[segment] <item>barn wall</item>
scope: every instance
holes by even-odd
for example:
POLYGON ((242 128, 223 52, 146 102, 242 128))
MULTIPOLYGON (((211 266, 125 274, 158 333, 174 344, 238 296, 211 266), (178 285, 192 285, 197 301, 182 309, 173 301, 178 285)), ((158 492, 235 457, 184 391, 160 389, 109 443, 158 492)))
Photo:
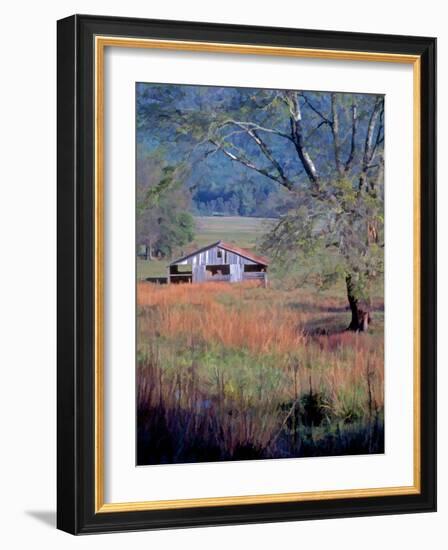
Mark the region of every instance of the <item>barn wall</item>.
POLYGON ((211 248, 198 253, 188 258, 181 262, 178 262, 179 265, 217 265, 228 264, 233 265, 256 264, 256 262, 242 257, 237 254, 224 250, 217 246, 211 248), (221 258, 218 257, 218 251, 221 250, 222 254, 221 258))
POLYGON ((239 282, 243 280, 244 265, 242 264, 231 264, 230 267, 230 282, 239 282))
POLYGON ((199 265, 195 264, 197 265, 193 265, 192 271, 193 275, 193 282, 196 283, 204 282, 206 279, 206 266, 204 265, 199 265))

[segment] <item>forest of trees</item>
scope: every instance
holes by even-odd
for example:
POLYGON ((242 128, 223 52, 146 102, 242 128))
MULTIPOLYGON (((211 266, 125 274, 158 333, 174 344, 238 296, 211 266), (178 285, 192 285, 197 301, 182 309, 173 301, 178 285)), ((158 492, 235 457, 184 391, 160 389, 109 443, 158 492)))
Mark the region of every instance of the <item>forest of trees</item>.
POLYGON ((254 182, 249 179, 240 182, 228 181, 221 182, 217 178, 201 182, 196 185, 192 197, 194 210, 197 214, 206 216, 213 215, 231 215, 274 218, 287 212, 292 205, 291 197, 279 188, 274 187, 268 182, 254 182))

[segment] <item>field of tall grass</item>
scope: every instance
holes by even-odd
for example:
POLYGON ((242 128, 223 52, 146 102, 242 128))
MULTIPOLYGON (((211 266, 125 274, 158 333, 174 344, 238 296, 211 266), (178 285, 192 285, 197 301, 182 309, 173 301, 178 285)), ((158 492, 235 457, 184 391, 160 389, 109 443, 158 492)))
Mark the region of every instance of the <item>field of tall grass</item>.
MULTIPOLYGON (((383 342, 381 313, 377 314, 375 332, 358 334, 344 331, 350 320, 344 298, 305 291, 258 287, 253 283, 228 284, 222 283, 163 285, 140 282, 137 288, 137 389, 138 465, 149 464, 376 453, 384 452, 384 409, 383 342)), ((378 301, 373 307, 380 310, 383 305, 378 301)))

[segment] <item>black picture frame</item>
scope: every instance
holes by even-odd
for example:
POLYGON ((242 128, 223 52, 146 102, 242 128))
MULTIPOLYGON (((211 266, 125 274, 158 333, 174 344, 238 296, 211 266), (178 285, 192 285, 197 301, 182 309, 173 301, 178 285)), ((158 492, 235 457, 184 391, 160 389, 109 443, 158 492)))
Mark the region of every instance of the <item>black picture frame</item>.
POLYGON ((58 250, 58 344, 57 409, 58 423, 57 490, 58 496, 57 527, 72 534, 168 528, 363 516, 435 511, 436 507, 436 123, 436 42, 434 38, 200 23, 77 15, 58 21, 57 106, 58 250), (421 333, 421 490, 418 494, 186 508, 95 513, 94 421, 95 409, 94 373, 94 280, 95 258, 94 233, 94 157, 95 139, 94 116, 94 39, 96 35, 195 41, 234 44, 239 43, 270 46, 419 55, 421 59, 421 285, 420 291, 421 313, 420 321, 421 333))

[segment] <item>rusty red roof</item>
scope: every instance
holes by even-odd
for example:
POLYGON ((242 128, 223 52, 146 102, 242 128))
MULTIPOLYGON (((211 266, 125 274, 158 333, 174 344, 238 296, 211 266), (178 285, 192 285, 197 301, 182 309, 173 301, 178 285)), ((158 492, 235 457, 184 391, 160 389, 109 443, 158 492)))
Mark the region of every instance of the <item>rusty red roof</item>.
POLYGON ((231 252, 235 253, 241 256, 251 260, 257 263, 267 266, 269 262, 265 257, 254 254, 246 249, 237 246, 223 241, 219 241, 218 246, 219 247, 231 252))

